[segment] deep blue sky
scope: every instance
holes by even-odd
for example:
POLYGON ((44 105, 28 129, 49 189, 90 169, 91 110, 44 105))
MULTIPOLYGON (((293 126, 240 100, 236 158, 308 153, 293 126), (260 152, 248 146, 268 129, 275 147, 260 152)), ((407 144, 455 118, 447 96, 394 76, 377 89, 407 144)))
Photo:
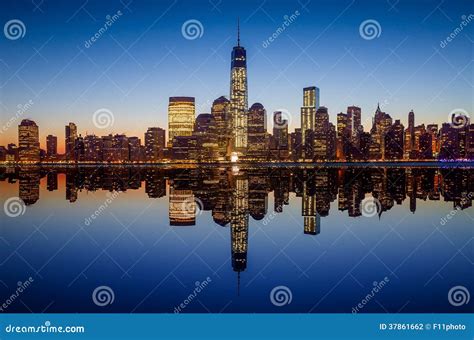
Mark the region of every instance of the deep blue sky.
POLYGON ((317 85, 321 90, 321 104, 328 107, 333 123, 337 113, 354 104, 362 107, 362 120, 367 130, 378 100, 386 112, 406 123, 409 110, 415 109, 416 123, 446 122, 450 110, 461 108, 472 114, 473 104, 473 65, 474 19, 443 49, 439 44, 462 23, 462 15, 474 14, 473 1, 348 1, 230 1, 226 0, 176 1, 127 0, 117 1, 80 0, 70 1, 35 0, 39 8, 29 0, 2 0, 0 6, 1 25, 12 19, 20 19, 26 25, 26 34, 22 39, 10 40, 0 35, 0 94, 1 126, 14 116, 18 106, 31 100, 35 103, 7 132, 0 136, 0 144, 18 140, 16 126, 21 118, 32 118, 39 124, 42 144, 47 133, 58 134, 61 143, 64 137, 64 125, 70 121, 77 122, 80 133, 91 132, 102 135, 111 132, 142 136, 148 126, 167 126, 168 96, 183 95, 196 97, 197 113, 209 112, 213 99, 229 93, 230 53, 236 42, 236 20, 240 16, 242 45, 247 48, 248 62, 249 105, 260 101, 270 113, 278 109, 287 109, 292 115, 291 129, 298 126, 303 86, 317 85), (92 114, 101 107, 113 111, 115 122, 112 127, 103 130, 95 128, 92 122, 92 114), (114 15, 119 9, 123 14, 91 48, 84 48, 84 43, 104 25, 106 14, 114 15), (204 28, 203 37, 193 40, 184 39, 180 27, 189 19, 199 20, 204 28), (380 36, 372 40, 364 40, 359 33, 359 25, 368 18, 378 21, 382 29, 380 36), (299 10, 300 16, 266 49, 261 44, 282 25, 284 15, 290 15, 299 10))

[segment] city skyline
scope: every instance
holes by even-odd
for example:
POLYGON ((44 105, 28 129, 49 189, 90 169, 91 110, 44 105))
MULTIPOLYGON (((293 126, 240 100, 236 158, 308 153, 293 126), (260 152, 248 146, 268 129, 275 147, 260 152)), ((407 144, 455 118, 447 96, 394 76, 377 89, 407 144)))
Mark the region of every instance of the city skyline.
MULTIPOLYGON (((153 13, 139 17, 148 24, 135 22, 136 16, 143 14, 144 6, 131 6, 131 13, 119 1, 115 5, 121 13, 105 35, 89 47, 83 45, 97 30, 106 14, 113 15, 115 7, 92 3, 86 8, 94 20, 82 9, 74 16, 75 8, 67 4, 34 12, 29 2, 22 2, 11 14, 21 9, 27 32, 24 38, 14 41, 3 39, 0 43, 5 52, 3 72, 6 80, 2 85, 2 125, 6 124, 20 105, 32 104, 16 122, 15 127, 22 118, 29 118, 51 129, 39 139, 42 147, 47 134, 60 135, 67 121, 75 122, 83 131, 100 135, 106 132, 143 136, 143 126, 167 126, 167 97, 185 95, 196 97, 196 113, 209 113, 212 101, 222 95, 228 95, 228 52, 235 43, 235 28, 237 17, 241 18, 242 40, 248 52, 248 104, 258 102, 265 106, 269 122, 274 111, 285 109, 291 113, 290 130, 300 125, 300 88, 317 85, 321 90, 321 105, 328 107, 330 120, 335 126, 337 113, 344 112, 347 106, 356 105, 362 108, 362 124, 366 126, 377 103, 387 112, 407 126, 407 113, 413 108, 420 121, 442 125, 450 111, 461 108, 471 113, 470 90, 472 86, 466 77, 472 68, 469 46, 470 25, 444 49, 439 44, 457 27, 462 15, 469 15, 467 2, 456 2, 439 11, 435 7, 422 18, 405 17, 406 31, 396 33, 398 9, 386 4, 377 4, 367 13, 356 12, 349 1, 325 5, 327 19, 315 22, 318 2, 291 5, 276 1, 272 7, 259 9, 246 2, 235 12, 226 11, 228 2, 206 16, 197 4, 186 4, 203 26, 203 36, 191 41, 182 36, 181 25, 190 14, 175 13, 183 4, 170 2, 169 16, 163 16, 163 22, 172 19, 174 23, 163 28, 161 19, 153 25, 153 13), (127 66, 141 76, 124 77, 123 71, 113 68, 99 79, 91 73, 100 65, 97 53, 104 59, 104 67, 115 60, 111 53, 122 55, 116 66, 127 66), (365 40, 359 33, 359 26, 370 14, 381 24, 381 35, 375 39, 365 40), (93 112, 106 107, 114 114, 115 124, 108 129, 99 130, 92 123, 93 112), (15 73, 22 65, 17 51, 23 51, 26 56, 33 53, 33 64, 48 66, 41 70, 30 70, 32 65, 26 64, 24 68, 32 71, 15 73), (267 46, 265 42, 279 26, 284 15, 295 16, 286 30, 267 46), (78 28, 73 38, 67 30, 57 31, 60 19, 69 20, 70 24, 81 18, 85 23, 78 28), (59 17, 40 31, 35 29, 40 15, 47 16, 50 10, 59 17), (120 46, 128 47, 147 27, 151 27, 127 54, 120 46), (151 46, 157 46, 155 59, 150 57, 151 46), (53 48, 58 43, 70 47, 58 50, 53 48), (341 93, 352 94, 345 100, 340 98, 341 93), (32 43, 40 53, 29 50, 32 43), (125 39, 125 32, 135 36, 125 39), (263 10, 271 14, 266 20, 263 10), (193 51, 192 60, 186 53, 193 51), (112 101, 107 91, 116 97, 112 101), (317 37, 317 43, 308 45, 317 37), (138 115, 141 121, 133 122, 138 115), (67 119, 59 124, 60 117, 67 119), (336 20, 332 26, 329 19, 336 20), (217 20, 218 13, 224 16, 217 20), (227 29, 222 30, 223 21, 227 29), (46 42, 45 48, 38 50, 46 42)), ((0 137, 2 145, 14 139, 15 129, 9 128, 0 137)), ((422 2, 408 3, 400 2, 399 8, 422 10, 422 2)), ((57 145, 62 151, 64 143, 61 137, 57 145)), ((207 1, 202 6, 211 6, 207 1)))
POLYGON ((268 131, 265 108, 261 103, 255 103, 246 112, 245 119, 238 127, 234 123, 241 112, 226 97, 220 97, 215 100, 210 114, 203 113, 195 117, 194 97, 169 97, 170 139, 166 140, 166 130, 159 127, 149 127, 144 134, 143 143, 140 137, 121 134, 98 136, 91 134, 82 136, 75 123, 71 122, 65 126, 65 154, 58 152, 58 137, 48 133, 46 140, 46 148, 41 148, 39 141, 39 127, 33 120, 23 119, 18 126, 18 145, 11 143, 5 146, 0 145, 0 162, 13 163, 60 163, 64 162, 109 163, 132 163, 189 162, 206 163, 235 162, 239 159, 248 162, 330 162, 375 161, 446 160, 474 160, 474 126, 465 112, 452 113, 450 121, 442 124, 416 124, 415 114, 413 110, 408 113, 408 125, 406 129, 399 119, 394 119, 378 106, 373 117, 371 130, 365 131, 361 121, 361 108, 349 105, 346 112, 337 113, 337 125, 331 124, 327 107, 319 106, 319 88, 312 86, 303 89, 303 104, 301 108, 302 126, 290 133, 288 129, 288 114, 281 111, 274 111, 272 122, 273 134, 268 131), (242 136, 249 145, 243 148, 242 136))
POLYGON ((0 188, 3 208, 0 258, 2 299, 0 309, 6 318, 0 334, 81 334, 91 338, 110 337, 217 338, 238 337, 250 317, 258 327, 246 334, 246 338, 374 338, 399 336, 461 336, 470 334, 473 308, 474 270, 474 10, 474 0, 0 0, 0 160, 0 188), (182 323, 195 320, 197 332, 182 323))
MULTIPOLYGON (((70 122, 65 128, 65 152, 63 157, 58 150, 57 136, 47 135, 46 152, 40 148, 39 127, 33 120, 23 119, 18 126, 18 148, 13 142, 0 148, 0 161, 37 163, 41 161, 52 162, 114 162, 135 163, 173 161, 209 162, 264 161, 367 161, 434 160, 470 160, 474 159, 474 124, 470 123, 469 113, 462 109, 453 110, 449 115, 449 122, 440 124, 416 124, 414 110, 408 113, 408 125, 406 130, 400 119, 393 120, 392 116, 382 110, 379 102, 373 117, 370 132, 365 131, 362 122, 362 109, 354 105, 347 107, 347 111, 338 113, 336 125, 330 121, 329 109, 321 104, 321 89, 313 86, 303 88, 303 97, 300 115, 300 126, 290 133, 289 128, 293 115, 285 110, 273 111, 273 134, 268 132, 267 115, 265 108, 261 103, 255 103, 248 109, 247 57, 246 50, 241 44, 240 24, 238 20, 236 42, 231 52, 229 98, 222 96, 213 101, 210 113, 200 113, 196 118, 196 101, 194 97, 180 96, 169 97, 168 112, 168 131, 159 127, 149 127, 144 136, 143 146, 140 137, 123 134, 100 136, 78 133, 76 123, 70 122)), ((109 128, 116 119, 110 110, 103 108, 93 114, 94 125, 99 128, 109 128)))

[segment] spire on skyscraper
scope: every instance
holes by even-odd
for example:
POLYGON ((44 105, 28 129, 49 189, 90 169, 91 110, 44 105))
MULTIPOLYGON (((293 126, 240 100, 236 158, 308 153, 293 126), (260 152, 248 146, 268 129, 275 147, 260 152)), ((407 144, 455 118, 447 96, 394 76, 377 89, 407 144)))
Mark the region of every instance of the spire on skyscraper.
POLYGON ((238 36, 237 42, 239 43, 236 45, 240 47, 240 20, 238 17, 238 30, 237 34, 238 32, 237 36, 238 36))

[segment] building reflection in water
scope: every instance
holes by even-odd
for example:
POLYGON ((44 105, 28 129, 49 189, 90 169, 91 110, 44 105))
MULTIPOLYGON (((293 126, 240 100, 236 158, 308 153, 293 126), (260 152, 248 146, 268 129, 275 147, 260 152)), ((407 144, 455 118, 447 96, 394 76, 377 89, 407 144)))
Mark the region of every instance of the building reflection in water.
POLYGON ((58 190, 58 175, 65 175, 66 200, 72 203, 79 199, 81 191, 106 190, 110 192, 140 189, 144 183, 145 192, 149 198, 165 197, 169 192, 169 224, 174 227, 195 225, 197 215, 204 211, 210 211, 214 222, 221 227, 230 227, 231 252, 232 266, 240 281, 240 274, 247 268, 249 217, 264 224, 268 211, 268 197, 273 192, 274 204, 272 214, 283 213, 285 205, 289 205, 291 192, 301 199, 302 233, 309 235, 318 235, 321 231, 322 219, 329 215, 331 202, 336 202, 338 211, 346 211, 350 217, 362 216, 361 205, 364 198, 371 196, 378 200, 377 212, 379 217, 395 205, 401 205, 407 198, 409 210, 415 214, 417 200, 425 200, 451 202, 453 208, 464 209, 472 207, 474 187, 474 170, 466 168, 323 168, 314 169, 294 168, 204 168, 182 169, 116 167, 80 168, 24 169, 0 168, 0 180, 19 184, 19 196, 27 206, 34 204, 40 199, 40 180, 46 176, 46 187, 48 191, 58 190))

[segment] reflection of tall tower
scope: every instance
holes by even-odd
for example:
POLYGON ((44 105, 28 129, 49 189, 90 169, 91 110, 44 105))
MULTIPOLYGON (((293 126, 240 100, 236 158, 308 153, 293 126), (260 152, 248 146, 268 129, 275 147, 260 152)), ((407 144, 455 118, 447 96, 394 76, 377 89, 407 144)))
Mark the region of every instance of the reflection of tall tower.
POLYGON ((47 190, 49 191, 53 191, 58 189, 57 171, 50 170, 47 174, 47 190))
POLYGON ((320 215, 316 213, 316 197, 314 193, 310 193, 307 187, 307 181, 304 181, 303 184, 302 210, 302 215, 304 219, 304 234, 310 234, 314 235, 319 234, 320 230, 320 215))
POLYGON ((235 179, 235 188, 232 195, 232 205, 231 228, 232 260, 232 266, 234 271, 238 272, 238 284, 240 284, 240 273, 246 269, 247 261, 248 235, 248 222, 249 218, 248 207, 248 198, 249 188, 248 179, 239 177, 235 179))
POLYGON ((40 189, 40 174, 38 171, 28 172, 20 170, 19 175, 19 197, 27 206, 35 203, 39 199, 40 189))
POLYGON ((67 200, 72 203, 76 201, 78 197, 78 190, 76 184, 76 175, 74 170, 67 170, 66 173, 66 200, 67 200))
POLYGON ((232 52, 231 67, 230 100, 231 104, 232 126, 233 148, 237 153, 244 154, 247 147, 247 118, 248 100, 247 77, 246 50, 240 46, 240 26, 238 26, 238 37, 237 46, 234 47, 232 52))
POLYGON ((158 198, 166 196, 166 181, 163 174, 160 169, 152 168, 147 168, 145 174, 145 191, 148 195, 148 197, 153 198, 158 198))
POLYGON ((170 186, 169 201, 169 217, 171 226, 190 226, 195 225, 196 206, 196 202, 194 198, 193 190, 179 189, 175 189, 174 186, 170 186))

